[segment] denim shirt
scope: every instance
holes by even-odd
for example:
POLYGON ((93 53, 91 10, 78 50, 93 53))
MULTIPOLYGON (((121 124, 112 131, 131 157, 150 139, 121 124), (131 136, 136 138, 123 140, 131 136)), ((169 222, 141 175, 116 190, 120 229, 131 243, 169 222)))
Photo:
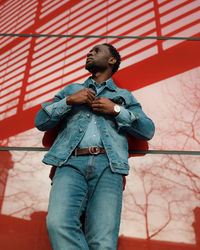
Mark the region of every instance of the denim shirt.
MULTIPOLYGON (((92 146, 104 147, 103 146, 103 144, 101 140, 100 132, 97 127, 96 116, 94 112, 93 112, 91 120, 83 137, 81 141, 78 146, 80 148, 88 148, 92 146)), ((111 81, 110 80, 110 79, 99 84, 97 83, 90 77, 91 81, 92 80, 90 84, 89 83, 89 88, 95 91, 96 95, 99 95, 104 88, 107 87, 107 82, 111 81)), ((131 124, 131 121, 130 114, 125 108, 121 107, 121 111, 118 115, 117 119, 120 119, 121 122, 124 122, 124 124, 131 124)))
MULTIPOLYGON (((101 139, 108 158, 111 170, 113 172, 127 175, 129 171, 128 156, 128 147, 126 135, 130 134, 143 140, 149 140, 153 137, 155 130, 152 120, 145 115, 140 105, 133 96, 131 92, 125 89, 118 88, 114 83, 112 79, 108 79, 106 86, 96 97, 105 97, 120 105, 130 113, 131 124, 130 121, 126 124, 123 119, 121 120, 120 116, 116 116, 95 112, 97 127, 100 133, 101 139)), ((44 103, 42 105, 42 109, 37 114, 35 120, 35 124, 38 129, 44 131, 51 129, 61 121, 61 127, 58 135, 52 146, 45 155, 43 161, 45 164, 54 165, 58 167, 66 164, 71 154, 79 144, 84 136, 85 133, 92 118, 93 110, 86 104, 77 105, 71 106, 66 104, 66 98, 84 88, 89 88, 92 79, 88 78, 84 84, 74 83, 68 85, 55 96, 53 101, 44 103)))

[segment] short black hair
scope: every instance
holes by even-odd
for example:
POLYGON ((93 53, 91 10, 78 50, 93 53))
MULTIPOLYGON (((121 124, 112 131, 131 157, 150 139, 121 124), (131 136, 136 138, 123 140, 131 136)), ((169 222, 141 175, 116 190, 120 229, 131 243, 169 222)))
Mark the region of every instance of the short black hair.
POLYGON ((102 44, 108 47, 111 54, 116 60, 117 58, 117 60, 113 67, 112 71, 112 75, 117 71, 121 62, 121 57, 119 53, 116 48, 112 45, 107 43, 102 44))

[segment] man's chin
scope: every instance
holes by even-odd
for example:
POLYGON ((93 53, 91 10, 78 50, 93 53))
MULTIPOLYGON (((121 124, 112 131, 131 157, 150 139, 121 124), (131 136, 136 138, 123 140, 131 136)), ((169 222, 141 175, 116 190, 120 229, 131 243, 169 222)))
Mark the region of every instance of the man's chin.
POLYGON ((85 69, 87 70, 91 73, 95 73, 95 68, 91 65, 89 63, 85 65, 85 69))

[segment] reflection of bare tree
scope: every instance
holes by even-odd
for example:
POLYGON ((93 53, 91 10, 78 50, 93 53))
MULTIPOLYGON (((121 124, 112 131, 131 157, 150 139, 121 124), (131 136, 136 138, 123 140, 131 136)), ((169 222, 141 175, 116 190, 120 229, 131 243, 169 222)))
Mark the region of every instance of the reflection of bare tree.
MULTIPOLYGON (((159 239, 160 235, 167 234, 169 229, 173 234, 182 234, 182 238, 189 242, 194 242, 194 232, 192 227, 193 215, 193 209, 200 205, 200 156, 176 155, 165 155, 161 156, 148 156, 138 159, 133 159, 134 165, 132 169, 134 181, 132 180, 134 186, 128 185, 125 196, 125 218, 134 220, 142 228, 147 240, 154 238, 159 239)), ((160 139, 164 149, 166 149, 164 145, 166 140, 170 141, 172 149, 193 150, 199 150, 200 142, 200 70, 196 71, 179 79, 179 84, 170 88, 165 88, 165 95, 168 102, 167 111, 159 112, 161 122, 166 125, 162 127, 156 132, 160 134, 160 139)))
MULTIPOLYGON (((8 201, 9 200, 16 204, 18 203, 22 203, 23 204, 23 208, 19 209, 20 211, 16 210, 16 211, 10 213, 11 216, 18 213, 26 210, 30 210, 32 212, 31 205, 26 204, 26 200, 28 196, 30 196, 26 190, 22 191, 18 191, 17 188, 14 193, 10 195, 6 195, 5 193, 6 187, 8 181, 8 177, 11 177, 17 179, 18 179, 19 182, 22 176, 23 178, 23 174, 27 173, 31 174, 31 170, 26 170, 26 169, 23 165, 23 161, 26 157, 27 156, 27 152, 17 152, 13 153, 9 151, 1 151, 0 154, 0 160, 1 158, 0 165, 0 198, 1 204, 0 208, 2 208, 3 203, 8 201), (21 164, 21 169, 17 171, 14 170, 14 165, 16 164, 21 164), (13 162, 13 154, 18 154, 18 158, 16 156, 13 162)), ((3 142, 7 145, 9 145, 9 139, 3 142)))
MULTIPOLYGON (((19 245, 23 249, 51 249, 46 230, 46 225, 45 220, 47 208, 48 196, 48 188, 50 188, 50 182, 48 176, 49 168, 45 167, 41 162, 44 152, 12 151, 1 151, 0 154, 0 207, 1 211, 0 216, 1 226, 0 231, 1 249, 18 249, 19 245)), ((15 136, 4 142, 3 146, 36 146, 40 145, 38 142, 38 137, 34 130, 32 130, 15 136)))
POLYGON ((152 199, 153 196, 157 196, 162 195, 164 187, 157 178, 157 181, 155 181, 154 175, 151 175, 150 169, 140 169, 134 168, 134 174, 137 175, 139 183, 142 188, 140 192, 142 192, 142 198, 140 193, 140 197, 137 197, 138 195, 131 192, 126 196, 127 199, 126 204, 129 208, 131 207, 131 211, 129 212, 132 212, 132 208, 134 207, 135 212, 140 214, 140 215, 144 217, 144 219, 145 231, 147 240, 150 240, 152 238, 167 226, 171 219, 171 213, 170 209, 171 205, 172 202, 168 202, 165 197, 162 197, 162 204, 155 204, 152 199), (151 212, 155 211, 156 210, 162 210, 163 214, 165 214, 165 221, 163 221, 161 226, 157 228, 154 226, 151 227, 150 216, 151 212), (129 202, 132 202, 131 206, 130 206, 129 202), (143 201, 141 203, 141 197, 143 201))
MULTIPOLYGON (((4 161, 0 163, 0 170, 2 169, 4 171, 9 163, 9 158, 12 163, 12 170, 10 167, 7 171, 7 178, 4 182, 4 191, 1 195, 1 204, 3 204, 2 213, 12 216, 15 216, 26 219, 30 219, 30 215, 35 212, 39 210, 45 210, 45 212, 47 208, 48 194, 48 189, 44 188, 46 182, 49 189, 50 185, 48 175, 49 169, 44 167, 41 162, 44 152, 13 151, 9 152, 5 152, 1 151, 0 154, 1 161, 3 154, 9 155, 10 158, 6 157, 4 161)), ((18 135, 10 139, 6 144, 10 146, 32 146, 30 147, 38 146, 40 138, 34 129, 18 135)), ((1 174, 0 178, 2 178, 1 174)))
POLYGON ((0 163, 0 211, 1 211, 3 200, 4 195, 5 191, 6 183, 7 183, 8 173, 9 169, 12 169, 13 165, 10 152, 6 151, 3 151, 1 152, 0 153, 1 158, 0 163))
MULTIPOLYGON (((138 185, 138 189, 134 190, 128 184, 125 197, 125 217, 128 219, 132 219, 143 225, 145 233, 146 239, 150 240, 155 237, 159 239, 159 233, 165 230, 166 232, 169 224, 173 222, 173 224, 181 220, 187 223, 187 218, 191 216, 191 212, 187 215, 191 208, 187 206, 189 202, 194 205, 195 201, 191 195, 193 190, 189 186, 188 184, 184 184, 183 177, 176 175, 168 169, 164 167, 169 165, 166 158, 156 157, 153 161, 153 165, 149 166, 150 156, 148 156, 144 163, 136 166, 132 169, 134 173, 134 185, 138 185)), ((172 228, 175 230, 180 230, 179 225, 172 228)))
MULTIPOLYGON (((181 148, 183 150, 200 150, 200 69, 198 69, 194 72, 186 75, 179 79, 179 84, 176 90, 173 93, 173 89, 166 89, 166 94, 171 104, 169 111, 170 115, 170 119, 174 125, 168 128, 167 131, 162 131, 162 138, 173 137, 178 145, 182 145, 181 148)), ((169 171, 173 171, 174 174, 181 176, 184 182, 184 186, 194 194, 196 198, 200 200, 200 181, 199 160, 199 156, 182 156, 180 155, 175 157, 169 154, 168 159, 168 163, 166 167, 169 171), (171 165, 176 166, 175 170, 171 165)), ((181 185, 183 184, 183 182, 179 184, 181 185)))
POLYGON ((162 134, 163 146, 164 144, 164 138, 174 138, 174 146, 179 149, 181 144, 181 150, 199 150, 200 140, 200 69, 198 69, 191 73, 186 74, 179 78, 179 82, 176 86, 164 87, 164 93, 167 97, 167 101, 169 104, 164 112, 164 115, 159 118, 162 120, 169 126, 164 130, 158 131, 162 134))

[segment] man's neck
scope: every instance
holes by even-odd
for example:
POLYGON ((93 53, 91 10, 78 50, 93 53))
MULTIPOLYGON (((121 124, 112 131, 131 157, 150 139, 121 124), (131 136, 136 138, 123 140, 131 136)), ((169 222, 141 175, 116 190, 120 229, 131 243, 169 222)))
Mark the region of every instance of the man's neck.
POLYGON ((111 76, 112 75, 108 74, 98 72, 92 75, 92 79, 97 83, 100 84, 105 81, 109 79, 111 76))

